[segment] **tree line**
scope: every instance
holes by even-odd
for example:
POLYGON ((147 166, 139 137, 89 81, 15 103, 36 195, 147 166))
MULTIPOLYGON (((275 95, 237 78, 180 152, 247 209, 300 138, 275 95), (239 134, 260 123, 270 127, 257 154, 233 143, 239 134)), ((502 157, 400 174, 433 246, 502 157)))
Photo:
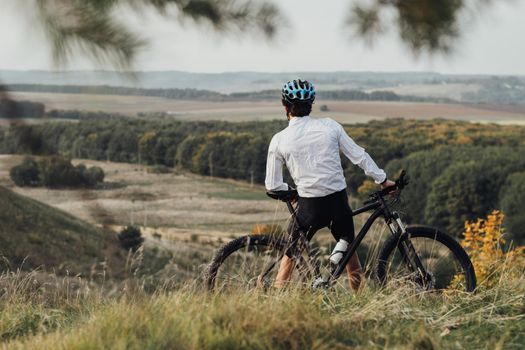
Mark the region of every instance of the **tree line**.
MULTIPOLYGON (((185 88, 185 89, 176 88, 156 89, 139 88, 115 86, 101 85, 97 86, 93 85, 52 85, 30 84, 11 84, 5 87, 9 91, 31 92, 54 93, 111 95, 128 96, 144 96, 183 100, 224 101, 257 100, 275 100, 280 98, 281 93, 279 89, 248 92, 237 92, 226 94, 214 91, 185 88)), ((417 102, 454 102, 453 100, 445 98, 438 98, 407 95, 400 95, 390 91, 377 91, 367 92, 355 89, 344 89, 340 90, 324 90, 318 92, 318 98, 328 100, 351 101, 394 101, 417 102)))
MULTIPOLYGON (((422 222, 435 225, 457 235, 461 232, 465 220, 484 216, 492 209, 501 209, 508 214, 508 229, 514 238, 523 241, 525 235, 520 225, 525 219, 521 209, 525 204, 525 197, 518 194, 525 186, 525 127, 473 123, 443 120, 422 121, 394 119, 387 122, 379 121, 344 126, 349 135, 366 148, 379 165, 385 168, 392 179, 401 168, 407 169, 413 180, 405 192, 404 211, 411 222, 422 222)), ((82 120, 77 123, 49 123, 38 125, 14 125, 0 132, 0 153, 61 154, 68 157, 136 163, 174 167, 203 175, 237 179, 262 183, 264 179, 267 148, 272 135, 286 127, 286 121, 229 123, 225 122, 185 122, 166 119, 154 120, 116 118, 108 120, 82 120)), ((366 177, 360 169, 343 158, 343 166, 349 189, 354 195, 366 182, 366 177)))
POLYGON ((42 103, 27 101, 15 101, 5 98, 0 98, 0 118, 42 118, 45 114, 45 105, 42 103))

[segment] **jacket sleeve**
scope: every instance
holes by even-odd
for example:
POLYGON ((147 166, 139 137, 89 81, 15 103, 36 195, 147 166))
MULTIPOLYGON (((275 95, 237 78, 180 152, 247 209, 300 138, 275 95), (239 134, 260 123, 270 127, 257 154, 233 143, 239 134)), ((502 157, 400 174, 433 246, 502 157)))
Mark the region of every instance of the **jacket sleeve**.
POLYGON ((278 138, 276 134, 272 139, 270 143, 268 152, 266 168, 266 173, 265 186, 267 190, 272 190, 276 191, 281 190, 288 190, 288 185, 283 182, 283 167, 284 159, 279 152, 278 147, 278 138))
POLYGON ((341 125, 337 122, 339 135, 339 144, 340 150, 353 164, 358 165, 362 169, 363 169, 366 175, 372 177, 377 184, 382 183, 387 177, 384 170, 380 169, 364 148, 363 148, 356 144, 354 140, 349 136, 341 125))

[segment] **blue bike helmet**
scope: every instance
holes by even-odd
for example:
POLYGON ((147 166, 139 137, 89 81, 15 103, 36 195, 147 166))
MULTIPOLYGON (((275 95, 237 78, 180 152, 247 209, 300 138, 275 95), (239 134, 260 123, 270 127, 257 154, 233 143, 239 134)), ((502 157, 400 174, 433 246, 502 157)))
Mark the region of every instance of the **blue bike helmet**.
POLYGON ((282 96, 283 100, 291 103, 300 102, 308 102, 312 103, 315 99, 315 90, 314 85, 307 81, 299 79, 295 79, 286 83, 282 89, 282 96))

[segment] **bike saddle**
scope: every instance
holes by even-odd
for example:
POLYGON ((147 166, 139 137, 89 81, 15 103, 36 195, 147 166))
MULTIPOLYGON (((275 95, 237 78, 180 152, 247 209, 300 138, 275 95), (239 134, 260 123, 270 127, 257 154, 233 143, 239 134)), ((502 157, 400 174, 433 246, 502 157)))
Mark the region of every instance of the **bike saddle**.
POLYGON ((292 190, 276 191, 267 191, 266 194, 271 198, 285 202, 291 201, 291 200, 295 199, 298 195, 296 190, 294 189, 290 189, 292 190))

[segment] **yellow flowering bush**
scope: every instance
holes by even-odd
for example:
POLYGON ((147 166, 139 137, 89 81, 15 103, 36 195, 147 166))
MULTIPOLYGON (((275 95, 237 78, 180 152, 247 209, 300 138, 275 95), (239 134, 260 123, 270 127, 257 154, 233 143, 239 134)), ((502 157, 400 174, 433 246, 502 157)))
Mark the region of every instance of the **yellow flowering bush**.
MULTIPOLYGON (((525 246, 516 247, 507 251, 503 250, 503 245, 505 244, 503 222, 504 218, 504 214, 499 211, 494 211, 485 219, 478 219, 474 222, 466 221, 465 226, 464 237, 461 243, 469 255, 473 264, 479 284, 488 288, 495 286, 503 273, 519 273, 525 266, 525 246)), ((460 281, 455 280, 456 283, 460 281)))

